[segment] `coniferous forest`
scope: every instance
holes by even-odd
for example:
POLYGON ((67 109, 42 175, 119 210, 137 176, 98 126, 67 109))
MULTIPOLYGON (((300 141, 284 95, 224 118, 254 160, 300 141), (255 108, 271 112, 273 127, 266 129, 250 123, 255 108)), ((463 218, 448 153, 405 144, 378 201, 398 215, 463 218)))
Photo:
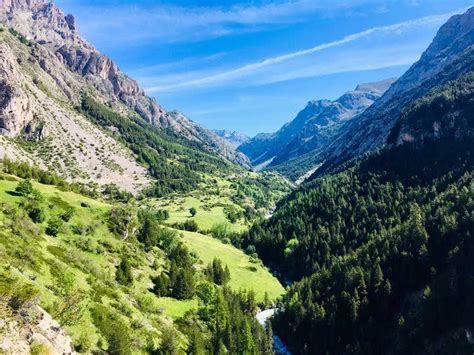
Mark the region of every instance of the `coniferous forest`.
POLYGON ((471 301, 474 294, 474 268, 471 261, 474 256, 472 234, 474 230, 474 141, 472 137, 472 75, 453 83, 415 104, 394 131, 413 119, 413 112, 418 112, 416 124, 432 125, 434 121, 444 123, 450 110, 457 110, 458 125, 449 130, 443 138, 431 139, 383 149, 359 161, 353 166, 333 175, 318 178, 287 198, 271 219, 253 227, 243 238, 243 247, 253 246, 264 261, 281 272, 284 278, 294 281, 283 299, 280 312, 274 321, 275 331, 285 339, 297 353, 352 353, 356 354, 405 353, 467 353, 471 348, 464 331, 474 325, 474 309, 471 301), (454 132, 462 129, 464 138, 456 138, 454 132))

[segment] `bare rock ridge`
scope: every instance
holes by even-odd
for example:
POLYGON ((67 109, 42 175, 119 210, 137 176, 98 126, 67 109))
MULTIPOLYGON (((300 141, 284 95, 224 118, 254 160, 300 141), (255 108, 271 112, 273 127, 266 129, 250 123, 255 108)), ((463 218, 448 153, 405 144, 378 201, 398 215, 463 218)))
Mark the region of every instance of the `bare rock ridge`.
MULTIPOLYGON (((12 27, 28 39, 33 41, 52 54, 68 68, 82 77, 85 81, 84 87, 77 87, 78 92, 91 85, 102 94, 104 102, 113 105, 118 109, 124 110, 131 109, 137 113, 147 121, 157 127, 171 130, 187 139, 200 143, 207 149, 222 155, 230 160, 248 165, 248 161, 245 156, 232 150, 229 144, 210 131, 203 128, 183 116, 178 122, 175 115, 167 112, 152 98, 148 97, 135 81, 122 72, 111 59, 101 54, 95 47, 80 36, 73 16, 64 14, 52 1, 42 0, 3 0, 0 6, 0 22, 12 27)), ((79 100, 79 95, 70 93, 69 100, 79 100)), ((16 126, 24 128, 27 122, 21 122, 16 126)), ((42 60, 43 66, 48 67, 48 60, 42 60)), ((18 134, 16 130, 9 135, 18 134)), ((67 90, 67 82, 63 89, 67 90)))
POLYGON ((249 157, 254 165, 264 167, 274 167, 311 152, 329 143, 332 138, 344 123, 359 115, 369 107, 385 92, 395 79, 387 79, 382 81, 374 83, 359 84, 355 90, 347 92, 338 99, 334 101, 324 99, 310 101, 304 109, 298 113, 295 119, 285 125, 277 132, 273 134, 260 134, 238 148, 249 157))

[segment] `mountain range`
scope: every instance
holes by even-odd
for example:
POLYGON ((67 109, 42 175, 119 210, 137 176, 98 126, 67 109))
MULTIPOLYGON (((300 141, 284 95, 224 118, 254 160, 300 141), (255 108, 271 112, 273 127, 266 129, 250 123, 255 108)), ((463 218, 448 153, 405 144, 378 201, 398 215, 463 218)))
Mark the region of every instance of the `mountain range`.
POLYGON ((382 81, 358 85, 354 90, 346 93, 336 100, 318 100, 310 101, 304 109, 290 122, 283 126, 280 130, 273 134, 260 134, 238 148, 247 155, 257 170, 265 168, 278 170, 280 165, 319 150, 331 142, 344 124, 358 116, 379 99, 396 79, 387 79, 382 81))
POLYGON ((242 133, 237 131, 225 130, 214 130, 215 133, 219 136, 224 139, 229 143, 236 148, 237 148, 243 144, 248 142, 250 139, 248 136, 242 133))
POLYGON ((241 146, 239 150, 247 155, 257 170, 265 168, 278 171, 294 180, 313 173, 318 176, 370 151, 384 146, 395 123, 410 103, 421 97, 436 87, 456 78, 472 69, 474 64, 472 60, 473 54, 473 10, 469 9, 464 15, 453 16, 438 32, 432 43, 417 62, 399 79, 389 79, 375 85, 360 85, 355 91, 347 93, 335 101, 322 100, 309 102, 306 108, 299 113, 297 117, 274 134, 260 134, 241 146))

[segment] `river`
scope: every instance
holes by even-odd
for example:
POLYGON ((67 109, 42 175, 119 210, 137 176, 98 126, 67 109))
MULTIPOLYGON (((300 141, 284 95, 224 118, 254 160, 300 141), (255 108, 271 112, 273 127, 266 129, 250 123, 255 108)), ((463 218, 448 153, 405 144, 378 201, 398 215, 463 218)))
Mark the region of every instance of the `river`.
MULTIPOLYGON (((291 354, 288 350, 285 345, 282 341, 278 336, 274 335, 273 340, 275 352, 278 355, 291 355, 291 354)), ((265 326, 267 320, 271 318, 275 313, 277 309, 268 309, 257 313, 256 318, 259 323, 263 326, 265 326)))

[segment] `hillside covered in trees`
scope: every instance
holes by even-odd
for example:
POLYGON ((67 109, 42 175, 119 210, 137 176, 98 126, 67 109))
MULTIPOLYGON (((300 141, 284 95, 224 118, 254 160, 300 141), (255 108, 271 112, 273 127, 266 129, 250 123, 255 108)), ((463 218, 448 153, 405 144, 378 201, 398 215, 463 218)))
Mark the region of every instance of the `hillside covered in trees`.
POLYGON ((414 137, 408 142, 395 138, 400 144, 372 154, 337 174, 318 178, 286 199, 271 219, 253 228, 243 239, 244 247, 255 248, 262 259, 280 271, 284 277, 296 281, 284 297, 280 312, 274 321, 275 331, 290 344, 295 353, 352 353, 356 354, 405 353, 470 353, 474 347, 466 336, 474 327, 472 299, 474 295, 474 270, 472 266, 474 247, 472 236, 474 229, 474 140, 472 134, 473 115, 472 104, 472 75, 467 75, 413 104, 394 129, 391 136, 414 137))

